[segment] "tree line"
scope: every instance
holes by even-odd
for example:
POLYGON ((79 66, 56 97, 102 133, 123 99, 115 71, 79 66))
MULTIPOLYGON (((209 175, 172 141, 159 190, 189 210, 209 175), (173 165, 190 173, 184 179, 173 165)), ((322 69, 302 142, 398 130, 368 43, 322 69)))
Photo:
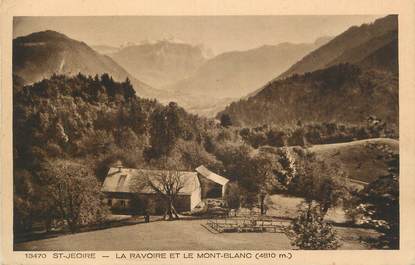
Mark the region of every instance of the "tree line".
POLYGON ((393 129, 389 128, 385 122, 373 116, 368 116, 365 124, 357 125, 353 125, 341 124, 333 122, 327 123, 311 123, 303 124, 299 121, 295 126, 287 128, 283 128, 275 126, 265 125, 252 128, 243 128, 239 130, 240 135, 246 143, 256 148, 267 145, 276 147, 293 146, 303 146, 349 142, 357 140, 376 138, 398 138, 397 132, 393 129))

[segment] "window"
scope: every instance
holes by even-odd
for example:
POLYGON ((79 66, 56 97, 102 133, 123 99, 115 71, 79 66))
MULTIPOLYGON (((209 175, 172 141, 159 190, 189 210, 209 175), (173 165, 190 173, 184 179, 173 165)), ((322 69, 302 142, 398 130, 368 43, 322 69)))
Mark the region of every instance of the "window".
POLYGON ((127 175, 121 175, 119 179, 118 180, 117 186, 120 187, 122 187, 124 185, 127 175))
POLYGON ((121 207, 125 207, 125 200, 120 200, 120 205, 121 207))
POLYGON ((107 201, 107 205, 110 206, 112 206, 112 199, 108 199, 107 201))

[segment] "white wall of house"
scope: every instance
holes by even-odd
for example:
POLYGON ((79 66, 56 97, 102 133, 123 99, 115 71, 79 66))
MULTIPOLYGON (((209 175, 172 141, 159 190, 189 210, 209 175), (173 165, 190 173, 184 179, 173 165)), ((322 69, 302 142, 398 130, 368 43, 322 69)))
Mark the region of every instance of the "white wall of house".
POLYGON ((224 199, 226 190, 227 184, 223 185, 222 186, 222 199, 224 199))
POLYGON ((191 210, 193 210, 201 201, 201 188, 200 183, 197 177, 196 180, 197 178, 195 190, 191 193, 191 210))

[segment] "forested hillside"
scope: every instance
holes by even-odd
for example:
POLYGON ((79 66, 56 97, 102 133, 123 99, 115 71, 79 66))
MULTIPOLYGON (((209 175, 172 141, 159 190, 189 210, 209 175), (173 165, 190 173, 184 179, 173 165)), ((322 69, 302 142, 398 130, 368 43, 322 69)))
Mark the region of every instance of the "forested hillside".
POLYGON ((133 150, 134 163, 144 163, 143 155, 147 154, 146 160, 157 159, 171 151, 173 141, 180 140, 202 144, 203 138, 202 132, 208 131, 209 127, 214 127, 213 121, 209 121, 187 113, 173 102, 165 107, 153 100, 138 98, 129 80, 119 83, 106 74, 92 78, 80 74, 74 77, 68 77, 61 75, 54 75, 50 78, 26 87, 14 94, 14 125, 15 167, 29 167, 39 162, 39 154, 46 158, 55 156, 95 158, 98 156, 113 155, 119 151, 127 155, 133 150))
MULTIPOLYGON (((153 100, 138 98, 128 78, 123 82, 116 82, 107 74, 93 77, 80 74, 72 77, 61 75, 55 75, 32 85, 15 89, 13 112, 13 134, 15 221, 16 231, 27 230, 35 221, 48 221, 44 218, 54 218, 54 211, 58 211, 61 199, 50 199, 45 195, 58 192, 57 188, 65 182, 75 195, 89 196, 82 209, 86 211, 91 207, 97 210, 103 209, 98 199, 100 186, 108 171, 108 167, 119 159, 126 167, 145 168, 165 168, 169 160, 174 161, 175 168, 182 170, 190 170, 202 164, 221 171, 221 165, 212 154, 208 153, 204 147, 208 134, 217 127, 213 121, 209 121, 187 113, 174 102, 164 106, 153 100), (85 181, 92 185, 83 187, 85 181)), ((86 213, 87 218, 86 223, 94 222, 97 218, 88 219, 98 213, 94 211, 86 213)))
POLYGON ((391 72, 378 70, 363 70, 358 66, 347 64, 340 64, 324 69, 302 75, 294 75, 288 78, 271 82, 253 97, 233 103, 222 112, 218 114, 218 117, 225 114, 229 116, 233 124, 254 127, 264 124, 273 124, 281 126, 294 125, 299 121, 303 124, 313 122, 317 123, 334 122, 348 124, 365 124, 370 115, 386 122, 389 127, 397 129, 398 125, 398 77, 391 72))

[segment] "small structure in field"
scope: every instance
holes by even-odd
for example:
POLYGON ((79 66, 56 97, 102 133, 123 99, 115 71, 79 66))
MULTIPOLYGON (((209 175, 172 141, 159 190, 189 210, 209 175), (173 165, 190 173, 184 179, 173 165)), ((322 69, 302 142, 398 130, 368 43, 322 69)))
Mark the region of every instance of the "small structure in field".
POLYGON ((146 212, 153 214, 163 214, 165 210, 165 202, 160 194, 150 185, 145 185, 151 180, 153 185, 162 187, 163 183, 157 183, 161 176, 176 175, 177 181, 180 188, 174 200, 174 205, 176 212, 184 212, 193 211, 198 204, 203 200, 209 198, 222 199, 224 194, 226 185, 229 180, 210 171, 206 167, 202 166, 198 167, 195 172, 187 171, 174 171, 125 168, 119 163, 110 168, 102 186, 101 190, 105 197, 105 201, 114 213, 131 214, 142 214, 146 212))

